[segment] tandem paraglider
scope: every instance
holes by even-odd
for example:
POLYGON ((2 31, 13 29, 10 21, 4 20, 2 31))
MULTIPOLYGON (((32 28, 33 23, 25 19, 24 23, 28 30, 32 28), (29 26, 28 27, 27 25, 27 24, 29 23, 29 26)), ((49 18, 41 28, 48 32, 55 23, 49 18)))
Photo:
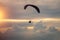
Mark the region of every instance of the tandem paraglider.
MULTIPOLYGON (((40 14, 40 10, 36 5, 28 4, 24 6, 25 11, 29 5, 30 6, 34 8, 35 8, 35 9, 38 13, 39 14, 40 14)), ((31 23, 31 20, 28 22, 31 23)))

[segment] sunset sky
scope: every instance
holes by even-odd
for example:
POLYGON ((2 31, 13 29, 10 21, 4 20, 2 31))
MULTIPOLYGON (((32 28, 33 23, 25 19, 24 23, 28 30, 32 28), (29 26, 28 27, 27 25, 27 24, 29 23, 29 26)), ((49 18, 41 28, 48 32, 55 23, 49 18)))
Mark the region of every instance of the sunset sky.
POLYGON ((2 9, 0 9, 0 30, 0 31, 2 34, 1 38, 2 37, 5 37, 2 39, 11 40, 60 40, 60 0, 0 0, 1 3, 5 5, 4 7, 6 7, 3 11, 2 9), (32 4, 37 6, 38 7, 39 7, 41 13, 39 15, 37 12, 33 7, 29 7, 25 10, 24 11, 24 6, 27 4, 32 4), (28 21, 31 20, 32 20, 32 23, 29 24, 28 21), (5 18, 3 17, 8 16, 5 18), (5 22, 3 23, 1 23, 1 22, 5 22), (4 10, 5 10, 6 11, 4 12, 4 10), (6 15, 5 12, 7 13, 6 15), (6 9, 8 10, 6 10, 5 9, 6 9), (2 18, 4 19, 1 19, 2 18))
POLYGON ((13 13, 11 13, 11 16, 14 16, 11 18, 18 18, 16 19, 22 18, 24 19, 29 18, 27 19, 32 18, 60 18, 60 7, 59 3, 60 5, 60 0, 32 0, 34 1, 30 0, 7 0, 3 1, 5 0, 0 0, 0 1, 9 6, 13 8, 14 9, 10 9, 13 10, 13 13), (41 13, 39 15, 36 11, 36 10, 31 7, 28 7, 27 10, 24 10, 24 6, 27 4, 32 4, 38 6, 41 11, 41 13))

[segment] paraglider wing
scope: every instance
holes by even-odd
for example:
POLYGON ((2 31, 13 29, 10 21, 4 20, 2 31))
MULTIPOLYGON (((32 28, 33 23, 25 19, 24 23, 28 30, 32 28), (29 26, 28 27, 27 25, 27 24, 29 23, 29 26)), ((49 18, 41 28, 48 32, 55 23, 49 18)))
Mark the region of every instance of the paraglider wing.
POLYGON ((29 6, 31 6, 36 9, 39 14, 40 12, 40 11, 38 7, 34 5, 30 4, 28 4, 24 6, 24 10, 25 9, 29 6))

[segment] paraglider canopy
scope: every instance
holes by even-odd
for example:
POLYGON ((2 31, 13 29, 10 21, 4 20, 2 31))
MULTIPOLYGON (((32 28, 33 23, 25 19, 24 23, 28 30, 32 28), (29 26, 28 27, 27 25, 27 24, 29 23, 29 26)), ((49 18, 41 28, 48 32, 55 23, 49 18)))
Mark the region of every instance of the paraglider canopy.
POLYGON ((24 6, 24 10, 25 9, 29 6, 30 6, 36 9, 37 12, 40 13, 40 10, 36 5, 28 4, 24 6))

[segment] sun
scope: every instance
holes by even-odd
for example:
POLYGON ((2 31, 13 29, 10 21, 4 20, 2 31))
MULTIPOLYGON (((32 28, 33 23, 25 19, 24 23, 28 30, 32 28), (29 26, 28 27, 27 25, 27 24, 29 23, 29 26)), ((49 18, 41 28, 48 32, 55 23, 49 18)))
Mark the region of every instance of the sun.
POLYGON ((0 6, 0 20, 4 18, 5 14, 4 16, 5 13, 5 11, 3 7, 3 6, 0 6))
POLYGON ((0 19, 3 19, 5 15, 4 12, 4 10, 2 9, 0 9, 0 19))
POLYGON ((1 3, 0 3, 0 21, 2 19, 6 19, 8 16, 9 9, 5 4, 1 3))
POLYGON ((0 3, 0 26, 5 24, 4 23, 3 21, 1 22, 2 19, 6 19, 8 16, 8 12, 7 8, 4 4, 0 3))

